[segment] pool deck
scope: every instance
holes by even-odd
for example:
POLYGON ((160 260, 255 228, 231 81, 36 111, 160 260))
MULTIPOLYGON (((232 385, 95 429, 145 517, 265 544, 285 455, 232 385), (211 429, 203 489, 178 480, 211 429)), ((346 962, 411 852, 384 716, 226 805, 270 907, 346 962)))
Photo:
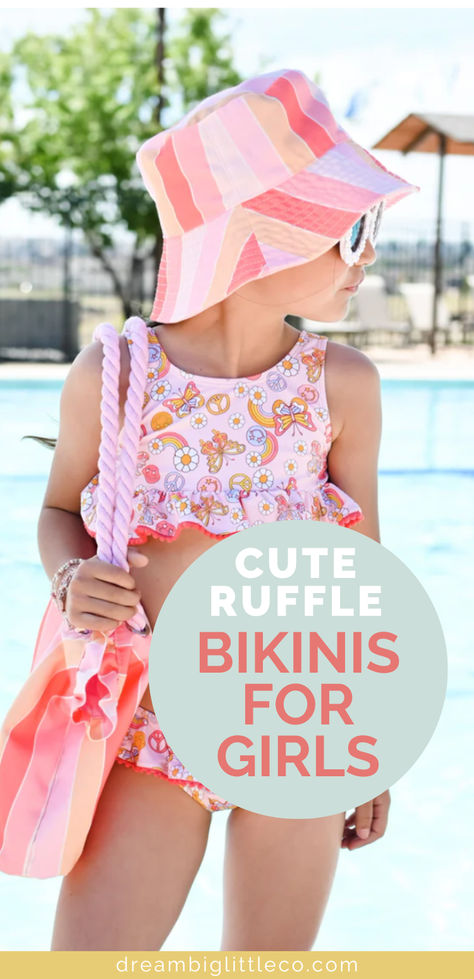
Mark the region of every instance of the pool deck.
MULTIPOLYGON (((427 345, 421 345, 411 348, 366 347, 364 351, 376 364, 383 379, 399 379, 412 380, 421 379, 444 380, 474 380, 474 346, 460 345, 452 345, 440 348, 433 356, 427 345)), ((33 380, 63 380, 68 372, 70 364, 22 362, 18 361, 0 362, 0 379, 33 380)))
POLYGON ((376 364, 382 378, 389 379, 396 379, 469 380, 474 381, 474 346, 460 345, 452 345, 438 349, 434 356, 427 345, 419 345, 412 348, 367 347, 364 351, 376 364))

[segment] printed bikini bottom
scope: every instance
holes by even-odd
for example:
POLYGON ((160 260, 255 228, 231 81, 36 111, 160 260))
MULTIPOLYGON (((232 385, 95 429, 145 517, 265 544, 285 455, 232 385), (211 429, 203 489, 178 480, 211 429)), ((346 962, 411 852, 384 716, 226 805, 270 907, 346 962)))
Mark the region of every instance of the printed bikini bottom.
POLYGON ((194 779, 192 775, 177 757, 168 744, 153 711, 139 705, 119 749, 116 760, 129 766, 140 772, 150 773, 154 775, 174 782, 207 810, 214 811, 236 808, 235 805, 223 799, 194 779))

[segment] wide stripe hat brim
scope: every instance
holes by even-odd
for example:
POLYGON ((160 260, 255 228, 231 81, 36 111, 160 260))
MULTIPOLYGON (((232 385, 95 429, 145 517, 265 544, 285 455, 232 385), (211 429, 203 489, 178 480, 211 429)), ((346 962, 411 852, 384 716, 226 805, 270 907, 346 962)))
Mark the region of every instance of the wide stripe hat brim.
POLYGON ((292 69, 261 75, 205 99, 173 127, 146 141, 136 155, 145 185, 155 201, 163 232, 163 249, 150 319, 166 323, 178 322, 214 305, 248 282, 319 257, 335 245, 363 213, 383 199, 387 208, 419 188, 386 169, 373 155, 350 138, 334 119, 322 91, 301 72, 292 69))

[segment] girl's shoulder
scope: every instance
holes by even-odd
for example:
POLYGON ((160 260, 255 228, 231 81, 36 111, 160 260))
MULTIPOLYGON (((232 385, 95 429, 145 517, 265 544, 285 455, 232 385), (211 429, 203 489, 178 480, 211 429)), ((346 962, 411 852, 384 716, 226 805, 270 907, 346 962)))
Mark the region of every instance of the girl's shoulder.
POLYGON ((326 384, 341 391, 355 389, 360 393, 360 385, 366 382, 376 382, 380 380, 378 368, 372 359, 362 351, 349 345, 328 340, 326 349, 325 362, 326 384))
POLYGON ((362 351, 349 345, 328 340, 325 359, 325 383, 328 406, 332 421, 333 437, 336 438, 343 426, 345 420, 353 411, 356 406, 358 410, 366 403, 368 409, 379 398, 380 376, 377 366, 369 356, 362 351))
POLYGON ((328 339, 326 351, 326 370, 332 373, 343 371, 347 378, 350 375, 360 379, 368 377, 372 374, 379 375, 376 365, 372 359, 362 351, 349 345, 333 341, 328 339))
MULTIPOLYGON (((81 401, 92 399, 93 403, 100 403, 102 379, 103 351, 103 343, 99 340, 92 340, 82 348, 73 361, 67 375, 64 387, 81 392, 81 401)), ((120 360, 119 391, 119 401, 120 409, 124 406, 128 389, 130 366, 130 356, 127 338, 124 334, 119 334, 120 360)))

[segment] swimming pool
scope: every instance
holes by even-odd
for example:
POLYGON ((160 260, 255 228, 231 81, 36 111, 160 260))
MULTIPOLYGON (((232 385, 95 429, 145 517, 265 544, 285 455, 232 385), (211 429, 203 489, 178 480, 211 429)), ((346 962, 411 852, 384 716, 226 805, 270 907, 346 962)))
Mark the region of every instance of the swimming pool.
MULTIPOLYGON (((448 694, 437 729, 422 756, 391 790, 392 802, 388 831, 379 842, 355 852, 342 851, 336 878, 316 947, 334 950, 472 950, 472 931, 474 862, 469 844, 473 819, 474 779, 472 772, 474 676, 470 636, 471 630, 474 473, 474 381, 383 381, 383 436, 380 457, 380 518, 382 543, 405 562, 425 587, 440 617, 447 643, 449 661, 448 694)), ((2 718, 29 670, 37 631, 50 586, 40 563, 36 540, 36 525, 51 461, 51 451, 31 441, 20 441, 23 434, 56 435, 61 381, 0 381, 0 435, 2 470, 0 489, 0 569, 2 592, 0 711, 2 718)), ((217 949, 220 937, 221 905, 221 874, 226 816, 222 812, 213 816, 207 851, 180 919, 162 950, 217 949)), ((60 878, 38 882, 0 874, 0 949, 48 950, 60 878)))

